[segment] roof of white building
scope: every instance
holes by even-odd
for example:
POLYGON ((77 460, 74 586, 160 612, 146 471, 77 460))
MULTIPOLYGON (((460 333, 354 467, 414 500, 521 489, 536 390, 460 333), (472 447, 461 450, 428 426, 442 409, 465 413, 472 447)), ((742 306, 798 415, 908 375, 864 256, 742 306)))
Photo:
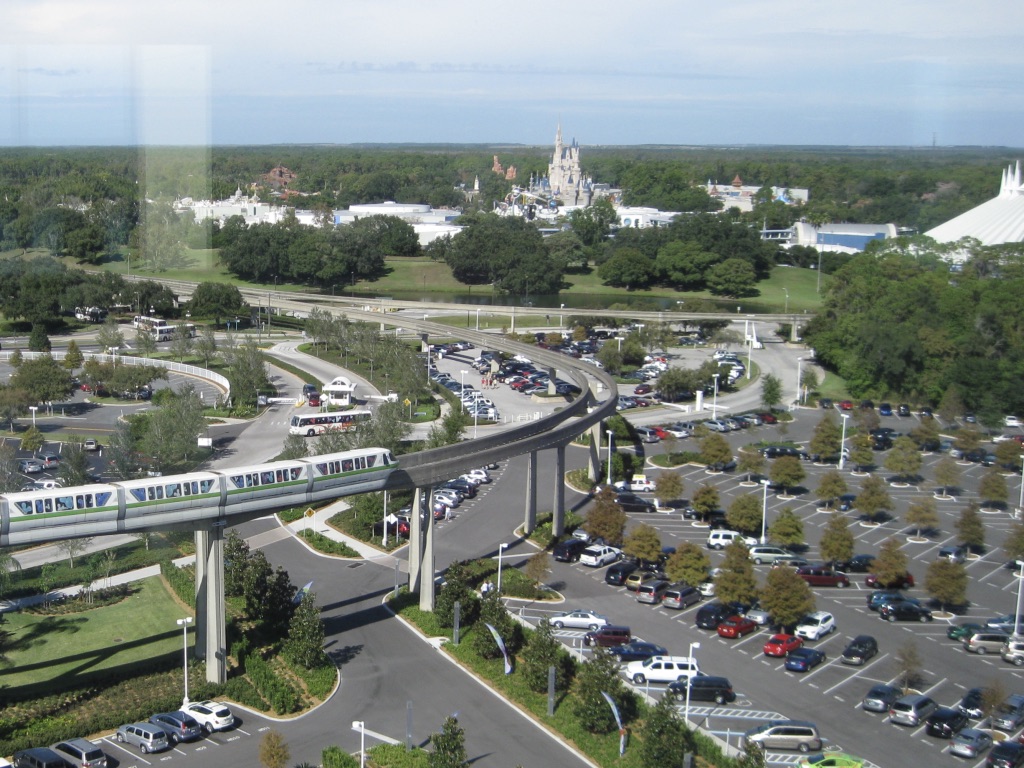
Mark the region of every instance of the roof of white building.
POLYGON ((965 237, 975 238, 985 245, 995 245, 1024 241, 1024 186, 1020 161, 1003 171, 999 194, 994 198, 926 232, 926 235, 942 243, 956 242, 965 237))

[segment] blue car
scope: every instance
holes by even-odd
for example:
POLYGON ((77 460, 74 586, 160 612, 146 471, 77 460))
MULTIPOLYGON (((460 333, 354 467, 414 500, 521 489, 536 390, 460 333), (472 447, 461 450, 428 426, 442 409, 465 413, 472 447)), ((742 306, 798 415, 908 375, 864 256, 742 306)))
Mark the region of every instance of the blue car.
POLYGON ((886 402, 882 402, 879 407, 879 414, 882 416, 893 416, 893 410, 891 404, 886 402))
POLYGON ((785 664, 785 669, 798 672, 806 672, 825 661, 827 657, 824 652, 813 648, 801 647, 789 652, 785 664))

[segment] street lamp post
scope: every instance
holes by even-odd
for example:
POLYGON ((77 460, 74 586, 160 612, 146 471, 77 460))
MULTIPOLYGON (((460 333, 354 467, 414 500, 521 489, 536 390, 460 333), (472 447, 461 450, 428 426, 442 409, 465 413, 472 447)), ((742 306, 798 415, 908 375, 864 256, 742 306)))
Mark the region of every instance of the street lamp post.
POLYGON ((498 563, 497 580, 497 591, 499 595, 501 594, 502 582, 502 558, 504 550, 509 546, 508 543, 499 543, 498 563))
POLYGON ((184 617, 186 618, 176 620, 177 625, 183 627, 183 658, 184 680, 184 690, 183 707, 189 703, 188 682, 187 647, 187 634, 188 626, 193 621, 192 617, 184 617))
POLYGON ((606 433, 608 437, 608 455, 607 478, 607 484, 610 488, 612 484, 612 459, 614 430, 607 430, 606 433))
POLYGON ((798 356, 797 361, 797 403, 799 406, 802 402, 802 362, 803 358, 798 356))
POLYGON ((717 419, 717 401, 719 374, 716 372, 713 376, 714 382, 713 405, 712 409, 713 411, 713 419, 717 419))
POLYGON ((761 483, 763 487, 762 518, 761 534, 760 541, 761 545, 766 544, 766 531, 767 509, 767 494, 770 480, 762 479, 761 483))
POLYGON ((559 321, 560 319, 559 325, 560 329, 564 329, 564 322, 563 315, 561 311, 562 310, 564 310, 565 305, 563 302, 560 306, 560 314, 559 321))
POLYGON ((359 761, 360 768, 364 768, 365 764, 365 735, 366 731, 365 726, 365 721, 352 721, 352 728, 359 730, 360 734, 360 763, 359 761))
POLYGON ((748 350, 748 362, 746 372, 746 377, 749 381, 751 377, 752 365, 752 354, 754 339, 756 335, 753 331, 753 322, 751 321, 748 326, 747 338, 748 350))
POLYGON ((1018 580, 1018 591, 1016 609, 1014 620, 1014 638, 1020 638, 1020 619, 1022 608, 1022 589, 1024 589, 1024 561, 1017 560, 1016 563, 1018 569, 1016 573, 1018 580))
POLYGON ((460 370, 461 387, 460 392, 460 397, 461 409, 464 414, 465 411, 465 400, 463 397, 465 386, 465 376, 467 372, 466 370, 460 370))
POLYGON ((38 409, 38 406, 29 406, 29 410, 31 411, 32 417, 32 422, 34 428, 36 425, 36 413, 38 409))
MULTIPOLYGON (((692 678, 688 678, 687 681, 686 695, 684 717, 684 721, 689 725, 690 701, 690 683, 692 682, 692 678)), ((688 654, 692 665, 693 651, 702 647, 699 641, 689 642, 689 649, 688 654)))
MULTIPOLYGON (((842 422, 841 445, 838 465, 839 471, 843 470, 845 462, 845 457, 844 455, 847 423, 850 417, 850 414, 845 413, 841 414, 842 422)), ((1022 480, 1022 488, 1024 488, 1024 480, 1022 480)))

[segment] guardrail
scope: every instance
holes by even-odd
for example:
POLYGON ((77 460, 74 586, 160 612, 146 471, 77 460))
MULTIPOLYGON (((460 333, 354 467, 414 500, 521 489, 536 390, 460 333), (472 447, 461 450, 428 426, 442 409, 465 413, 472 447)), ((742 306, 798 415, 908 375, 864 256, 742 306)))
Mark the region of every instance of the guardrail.
MULTIPOLYGON (((82 358, 96 360, 102 363, 108 363, 142 367, 150 367, 163 368, 168 370, 208 381, 224 391, 226 397, 230 395, 230 381, 222 375, 207 369, 166 360, 85 352, 82 358)), ((22 358, 26 360, 33 360, 48 355, 57 360, 63 360, 66 353, 60 352, 54 353, 21 351, 22 358)), ((12 352, 0 353, 0 359, 9 363, 12 352)))

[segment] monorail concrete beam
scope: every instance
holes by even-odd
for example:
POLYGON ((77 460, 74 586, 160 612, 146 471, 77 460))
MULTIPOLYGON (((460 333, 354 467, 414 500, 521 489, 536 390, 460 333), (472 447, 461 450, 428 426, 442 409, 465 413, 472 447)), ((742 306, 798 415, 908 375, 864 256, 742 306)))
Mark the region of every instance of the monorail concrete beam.
POLYGON ((435 527, 431 496, 431 489, 427 488, 423 490, 427 499, 426 509, 423 518, 423 525, 425 530, 423 554, 420 560, 419 597, 419 608, 423 611, 434 611, 435 602, 434 565, 434 533, 435 527))
POLYGON ((420 565, 423 552, 423 511, 425 506, 430 506, 429 502, 424 502, 422 488, 415 488, 414 495, 408 549, 408 588, 411 593, 419 592, 421 572, 420 565))
POLYGON ((531 534, 536 528, 537 504, 537 451, 531 451, 528 456, 525 502, 524 529, 524 533, 527 535, 531 534))
POLYGON ((196 611, 197 635, 195 655, 206 660, 207 682, 223 684, 226 680, 226 615, 224 588, 223 523, 216 522, 207 529, 196 531, 196 611))
POLYGON ((590 431, 589 450, 588 473, 588 477, 592 483, 597 483, 600 479, 600 448, 602 433, 602 424, 599 422, 591 426, 590 431))
POLYGON ((552 534, 557 537, 565 533, 565 477, 565 445, 559 445, 555 450, 556 454, 553 508, 553 523, 552 534))

